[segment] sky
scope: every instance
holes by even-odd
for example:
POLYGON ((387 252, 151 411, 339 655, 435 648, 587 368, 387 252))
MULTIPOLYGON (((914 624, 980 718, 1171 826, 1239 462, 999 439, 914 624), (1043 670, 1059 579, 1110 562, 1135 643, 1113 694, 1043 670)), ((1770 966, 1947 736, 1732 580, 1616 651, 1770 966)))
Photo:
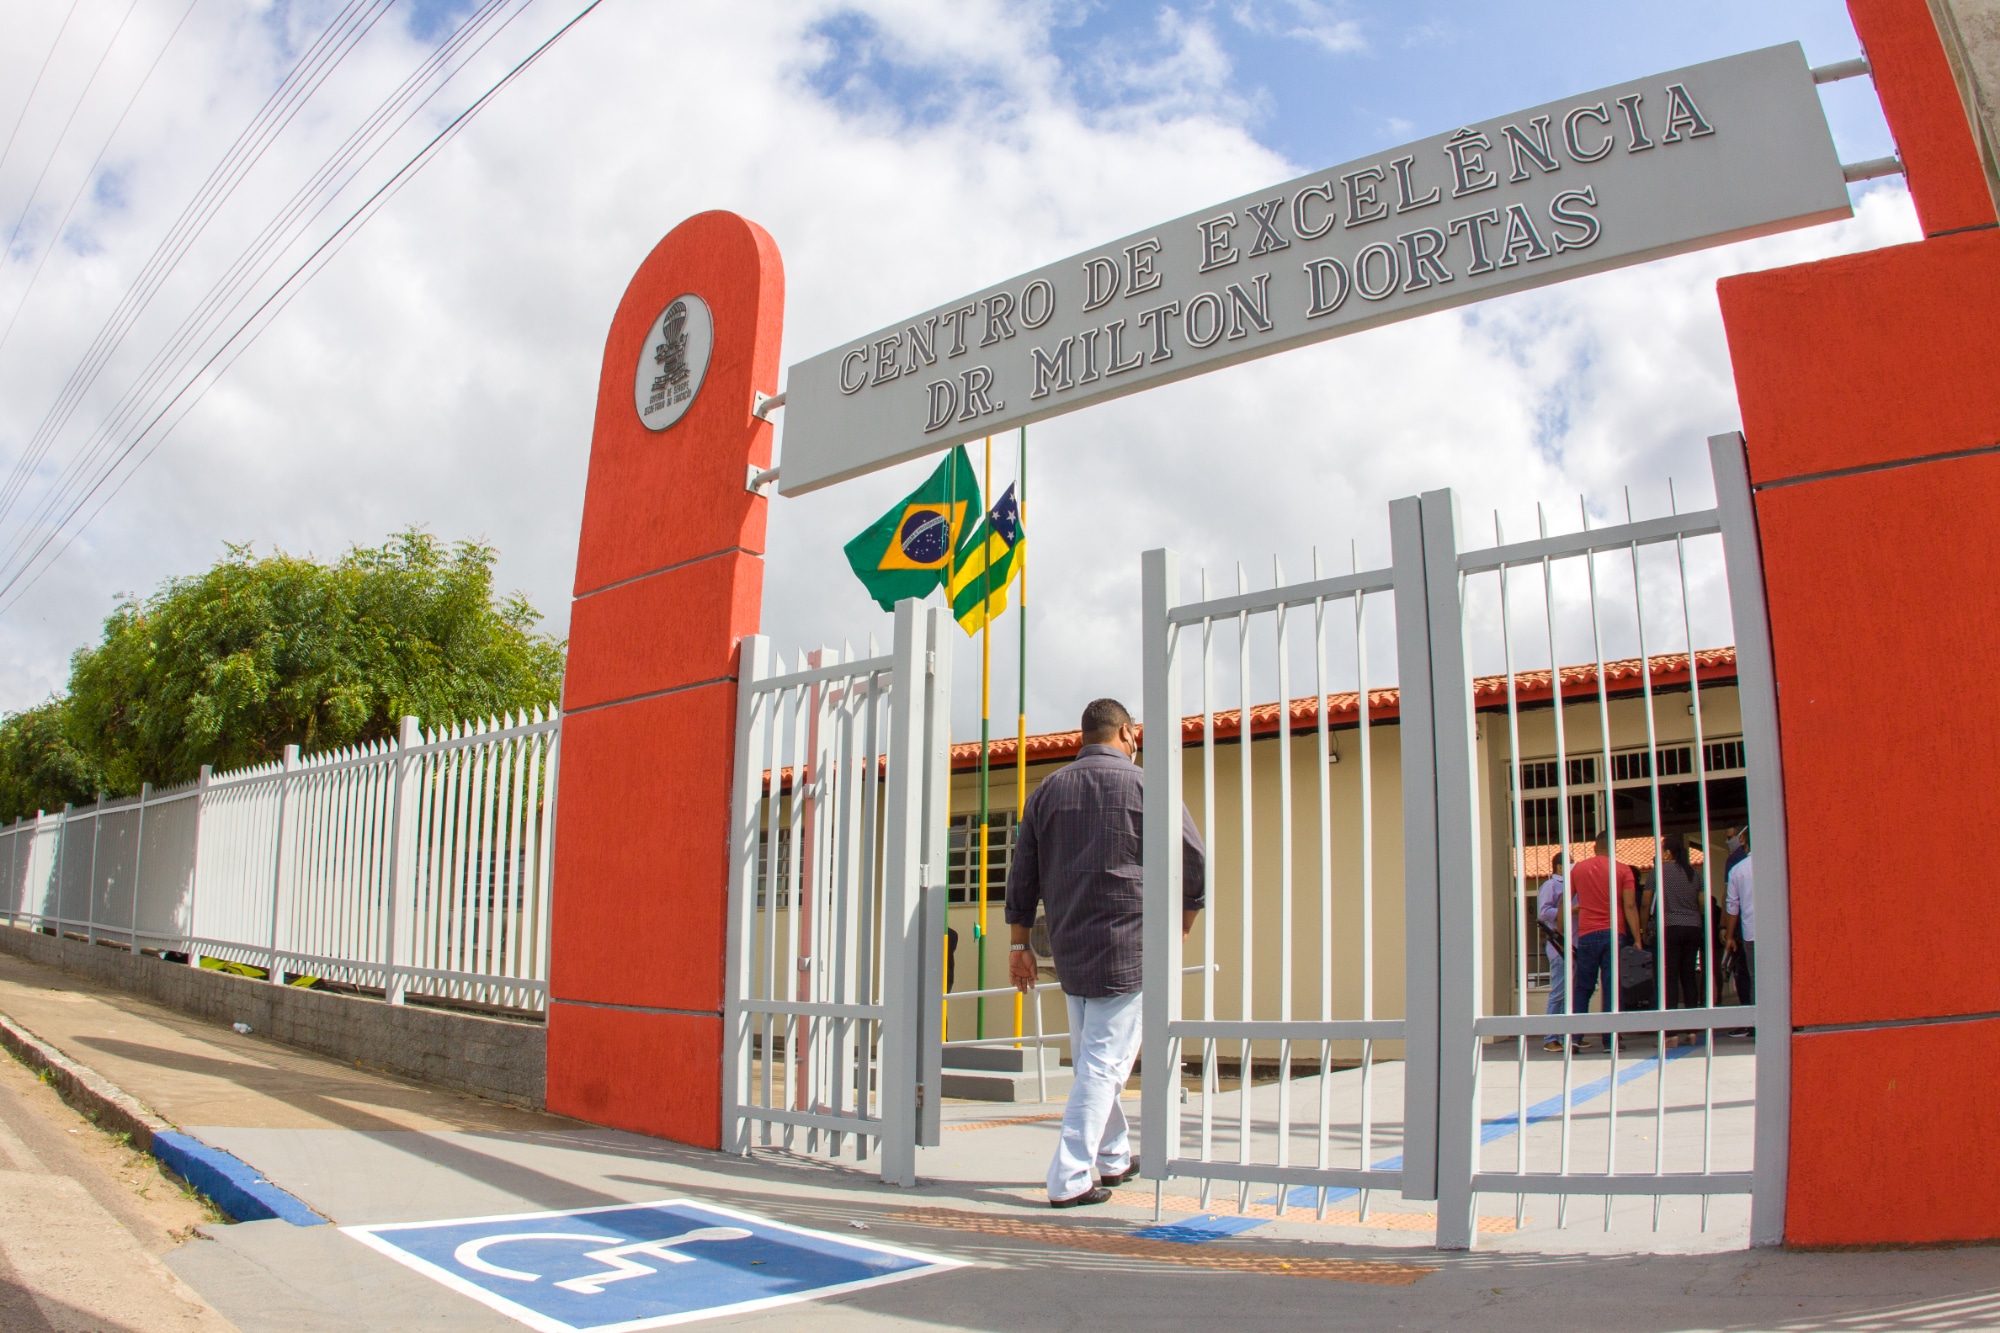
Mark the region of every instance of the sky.
MULTIPOLYGON (((499 549, 498 576, 565 632, 602 337, 630 273, 660 237, 693 212, 731 208, 767 227, 785 259, 787 364, 960 294, 1263 184, 1521 107, 1722 55, 1797 39, 1815 65, 1859 54, 1840 0, 1613 5, 1562 0, 1250 0, 1163 4, 1058 0, 741 0, 725 5, 606 0, 492 99, 343 242, 318 248, 421 147, 584 6, 579 0, 333 0, 74 0, 0 12, 0 228, 0 473, 0 551, 46 546, 33 578, 0 595, 0 709, 28 708, 63 686, 69 661, 121 599, 206 567, 231 543, 329 558, 412 525, 499 549), (360 17, 369 24, 279 131, 244 146, 239 137, 322 32, 360 17), (84 508, 81 535, 31 521, 77 495, 129 446, 84 508), (249 324, 249 342, 225 339, 300 264, 316 276, 249 324), (112 350, 96 342, 130 290, 155 289, 112 350), (469 20, 438 78, 380 109, 469 20), (173 366, 214 357, 197 390, 169 405, 173 366), (203 192, 217 166, 241 169, 232 189, 203 192)), ((1597 276, 1335 340, 1061 417, 1030 429, 1029 721, 1034 730, 1067 728, 1090 697, 1138 694, 1139 552, 1166 544, 1225 584, 1243 561, 1254 580, 1385 558, 1390 499, 1451 485, 1469 513, 1527 532, 1542 501, 1560 515, 1649 513, 1708 500, 1705 437, 1739 425, 1714 286, 1720 276, 1919 239, 1899 178, 1854 188, 1854 219, 1597 276)), ((837 548, 918 482, 931 465, 915 462, 772 506, 762 627, 781 654, 889 633, 837 548)), ((1822 90, 1843 161, 1894 151, 1867 79, 1822 90)), ((1001 620, 993 711, 1013 729, 1013 615, 1001 620)), ((976 652, 959 651, 955 729, 976 735, 976 652)), ((1695 638, 1726 641, 1726 615, 1710 610, 1695 638)))

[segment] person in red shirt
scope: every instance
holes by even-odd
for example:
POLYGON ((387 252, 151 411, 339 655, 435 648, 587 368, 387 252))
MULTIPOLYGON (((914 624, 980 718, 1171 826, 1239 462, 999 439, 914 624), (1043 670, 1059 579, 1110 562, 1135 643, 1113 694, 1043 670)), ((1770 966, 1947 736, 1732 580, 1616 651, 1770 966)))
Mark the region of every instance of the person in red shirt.
MULTIPOLYGON (((1609 833, 1599 832, 1594 844, 1596 854, 1573 865, 1567 883, 1574 907, 1577 935, 1569 1012, 1588 1012, 1602 974, 1606 994, 1605 1009, 1613 1008, 1610 967, 1614 947, 1611 896, 1612 864, 1609 833)), ((1637 904, 1636 876, 1630 867, 1620 864, 1615 867, 1619 908, 1616 934, 1620 940, 1629 940, 1629 926, 1641 919, 1637 904)))

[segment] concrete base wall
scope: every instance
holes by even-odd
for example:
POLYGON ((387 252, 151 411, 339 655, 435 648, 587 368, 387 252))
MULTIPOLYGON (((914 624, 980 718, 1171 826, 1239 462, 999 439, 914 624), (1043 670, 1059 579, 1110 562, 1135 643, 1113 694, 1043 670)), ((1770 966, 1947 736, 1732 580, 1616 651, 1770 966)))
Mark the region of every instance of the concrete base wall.
POLYGON ((542 1025, 378 1001, 256 981, 0 924, 0 949, 209 1021, 246 1023, 257 1033, 310 1051, 444 1087, 538 1110, 545 1106, 546 1029, 542 1025))

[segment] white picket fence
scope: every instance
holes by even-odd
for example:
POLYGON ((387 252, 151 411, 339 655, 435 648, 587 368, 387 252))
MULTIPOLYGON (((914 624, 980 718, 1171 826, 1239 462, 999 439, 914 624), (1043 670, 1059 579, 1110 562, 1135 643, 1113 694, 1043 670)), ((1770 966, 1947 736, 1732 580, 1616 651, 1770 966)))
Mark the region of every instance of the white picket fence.
POLYGON ((551 877, 560 716, 539 711, 425 733, 416 718, 404 718, 399 739, 307 757, 287 746, 282 762, 216 775, 204 768, 198 782, 20 820, 0 831, 1 905, 10 924, 153 951, 251 965, 277 983, 306 976, 379 991, 394 1004, 414 994, 538 1012, 546 1006, 551 877))

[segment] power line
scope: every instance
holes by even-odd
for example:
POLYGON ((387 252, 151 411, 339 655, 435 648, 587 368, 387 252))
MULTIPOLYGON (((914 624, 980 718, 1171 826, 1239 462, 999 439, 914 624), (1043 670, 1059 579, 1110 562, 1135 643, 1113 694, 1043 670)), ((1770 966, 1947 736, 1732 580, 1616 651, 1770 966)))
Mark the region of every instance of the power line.
MULTIPOLYGON (((160 384, 186 386, 178 377, 197 356, 215 322, 208 317, 225 304, 237 309, 296 237, 332 204, 359 169, 324 190, 324 200, 315 214, 287 238, 282 231, 313 198, 336 168, 350 162, 387 116, 403 106, 508 0, 488 0, 488 4, 465 21, 348 139, 218 281, 147 366, 138 381, 124 393, 79 454, 45 494, 37 512, 23 522, 11 555, 17 555, 45 520, 62 507, 78 485, 97 480, 96 462, 113 444, 121 430, 146 411, 142 401, 160 384), (245 282, 239 281, 249 267, 269 253, 271 261, 245 282)), ((390 138, 412 119, 457 71, 451 71, 390 132, 390 138)), ((522 12, 518 11, 480 44, 475 55, 522 12)), ((361 161, 363 166, 387 143, 386 139, 361 161)))
POLYGON ((0 350, 4 348, 49 258, 55 251, 65 228, 76 207, 90 187, 100 166, 135 104, 200 0, 189 0, 187 7, 134 90, 53 231, 4 330, 0 330, 0 350))
POLYGON ((23 561, 7 560, 13 571, 0 586, 0 615, 12 608, 102 511, 216 381, 371 218, 494 98, 600 5, 604 0, 593 0, 479 96, 346 218, 236 329, 174 397, 133 436, 112 463, 23 561), (40 557, 99 490, 104 492, 83 522, 71 530, 47 562, 40 557), (149 434, 153 438, 135 464, 106 491, 106 485, 149 434), (154 428, 178 406, 174 419, 155 435, 154 428))
POLYGON ((243 177, 350 50, 394 0, 349 0, 265 102, 171 227, 73 371, 0 490, 0 518, 11 510, 23 487, 151 299, 243 177))
POLYGON ((48 173, 57 158, 77 115, 88 98, 98 76, 136 9, 138 0, 130 0, 124 15, 93 68, 90 76, 64 123, 63 127, 29 194, 7 243, 5 253, 11 253, 48 173))
POLYGON ((4 150, 0 150, 0 171, 4 171, 4 167, 19 131, 41 85, 42 80, 64 36, 78 6, 79 0, 72 0, 55 39, 44 59, 33 84, 10 133, 4 150))

